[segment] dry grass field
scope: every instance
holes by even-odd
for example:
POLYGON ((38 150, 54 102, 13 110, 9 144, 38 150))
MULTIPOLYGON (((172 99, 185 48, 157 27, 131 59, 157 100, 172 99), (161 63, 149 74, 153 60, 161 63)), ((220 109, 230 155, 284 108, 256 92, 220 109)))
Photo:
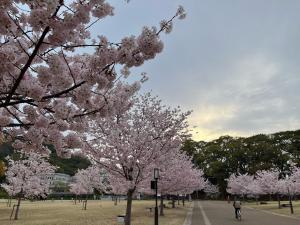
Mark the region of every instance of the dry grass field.
MULTIPOLYGON (((291 215, 289 207, 284 207, 280 209, 278 209, 278 202, 274 201, 270 201, 266 203, 268 204, 258 205, 255 203, 246 203, 246 206, 257 209, 262 210, 268 211, 274 213, 291 216, 298 217, 300 218, 300 201, 293 201, 294 214, 292 215, 291 215)), ((286 204, 289 202, 287 201, 282 201, 281 204, 286 204)))
MULTIPOLYGON (((10 213, 12 208, 7 207, 5 200, 0 200, 0 225, 8 225, 12 224, 17 225, 118 225, 116 216, 125 212, 125 201, 121 201, 116 207, 112 201, 106 201, 92 200, 88 202, 86 211, 81 209, 82 205, 78 203, 75 206, 72 201, 68 200, 61 201, 61 200, 38 202, 23 201, 21 204, 19 219, 18 221, 9 220, 10 213)), ((151 213, 145 208, 154 206, 154 201, 133 201, 132 221, 132 225, 153 225, 154 217, 153 213, 151 213)), ((190 203, 187 202, 185 208, 181 205, 177 206, 177 204, 175 209, 167 208, 165 210, 165 216, 159 218, 159 225, 182 225, 184 221, 187 211, 192 207, 190 203)))

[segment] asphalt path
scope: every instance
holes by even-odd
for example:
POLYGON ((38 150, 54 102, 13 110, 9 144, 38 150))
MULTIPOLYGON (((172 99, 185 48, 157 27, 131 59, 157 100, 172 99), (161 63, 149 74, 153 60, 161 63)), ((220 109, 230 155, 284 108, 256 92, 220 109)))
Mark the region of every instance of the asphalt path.
POLYGON ((237 224, 248 225, 300 225, 300 219, 290 218, 291 217, 277 215, 270 213, 245 207, 242 207, 242 220, 240 221, 236 220, 234 214, 234 210, 232 204, 228 204, 227 202, 215 201, 199 201, 194 203, 194 207, 192 216, 191 225, 233 225, 237 224))

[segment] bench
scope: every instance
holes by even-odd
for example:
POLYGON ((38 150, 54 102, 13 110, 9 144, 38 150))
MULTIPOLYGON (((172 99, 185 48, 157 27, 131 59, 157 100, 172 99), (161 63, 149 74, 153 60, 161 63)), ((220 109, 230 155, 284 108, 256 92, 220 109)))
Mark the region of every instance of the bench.
POLYGON ((118 215, 117 218, 117 222, 121 224, 124 224, 125 220, 125 215, 118 215))
POLYGON ((265 204, 269 204, 266 202, 260 202, 261 205, 265 204))
POLYGON ((281 207, 290 207, 292 205, 288 203, 286 204, 281 204, 281 207))
POLYGON ((149 210, 150 214, 151 214, 154 209, 154 207, 148 207, 145 209, 149 210))

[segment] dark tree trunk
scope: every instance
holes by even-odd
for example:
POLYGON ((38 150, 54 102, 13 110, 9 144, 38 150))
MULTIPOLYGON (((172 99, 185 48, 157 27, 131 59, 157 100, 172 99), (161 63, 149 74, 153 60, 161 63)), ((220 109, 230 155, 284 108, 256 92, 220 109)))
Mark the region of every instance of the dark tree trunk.
POLYGON ((20 209, 21 197, 22 196, 18 197, 18 202, 16 206, 15 217, 14 215, 14 220, 18 220, 19 211, 20 209))
POLYGON ((127 196, 127 201, 126 212, 125 221, 125 225, 131 225, 131 215, 132 203, 132 199, 134 191, 135 190, 131 189, 129 191, 128 189, 127 196))
POLYGON ((185 205, 185 196, 183 196, 182 201, 184 207, 185 205))
POLYGON ((85 203, 85 207, 84 210, 88 209, 87 208, 88 195, 86 195, 85 203))
POLYGON ((278 206, 279 210, 281 208, 280 197, 279 193, 277 193, 278 206))
POLYGON ((164 216, 164 204, 163 199, 164 201, 163 196, 162 194, 160 200, 161 200, 160 205, 160 216, 164 216))
POLYGON ((177 201, 178 199, 177 204, 180 205, 180 199, 178 194, 177 196, 177 201))
POLYGON ((118 200, 118 196, 115 196, 114 200, 114 204, 116 207, 118 200))
POLYGON ((88 195, 87 194, 85 200, 82 200, 83 207, 81 208, 84 210, 88 209, 87 208, 88 195))
POLYGON ((175 200, 173 196, 172 201, 172 208, 175 208, 175 200))
POLYGON ((11 205, 12 197, 10 195, 7 201, 7 207, 11 207, 11 205))

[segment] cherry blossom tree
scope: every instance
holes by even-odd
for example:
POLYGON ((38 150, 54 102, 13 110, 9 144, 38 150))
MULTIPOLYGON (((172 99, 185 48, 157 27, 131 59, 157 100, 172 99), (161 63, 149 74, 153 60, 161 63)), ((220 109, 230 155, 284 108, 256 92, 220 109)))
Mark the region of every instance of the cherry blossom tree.
POLYGON ((6 183, 1 185, 9 194, 18 198, 18 204, 17 202, 14 218, 17 221, 19 212, 21 200, 23 198, 32 198, 41 197, 45 198, 49 192, 49 183, 47 179, 45 179, 48 175, 54 173, 55 167, 51 165, 47 162, 43 156, 33 153, 25 155, 25 158, 17 161, 8 158, 8 168, 6 172, 6 183))
POLYGON ((207 195, 211 196, 215 196, 219 194, 219 189, 217 185, 215 185, 208 181, 205 182, 204 190, 203 190, 207 195))
MULTIPOLYGON (((118 201, 118 196, 119 198, 122 194, 123 196, 127 194, 127 191, 126 186, 123 186, 119 184, 119 179, 115 179, 117 178, 111 174, 108 179, 109 180, 110 188, 111 188, 110 193, 113 194, 112 199, 114 201, 114 205, 117 205, 118 201)), ((120 197, 119 200, 120 202, 120 197)))
POLYGON ((292 169, 292 173, 289 179, 291 184, 292 190, 293 188, 293 193, 297 195, 300 194, 300 167, 295 167, 292 169))
MULTIPOLYGON (((277 186, 278 191, 278 195, 280 194, 286 196, 288 196, 289 200, 289 202, 291 209, 291 213, 293 213, 292 210, 292 196, 293 196, 297 193, 297 189, 295 185, 295 182, 290 178, 292 177, 285 177, 287 178, 283 178, 278 181, 277 186)), ((278 208, 281 208, 280 199, 278 199, 278 208)))
MULTIPOLYGON (((196 190, 200 190, 204 188, 206 182, 203 176, 203 171, 195 168, 190 157, 180 150, 181 145, 177 147, 179 148, 161 157, 152 165, 153 169, 148 170, 153 173, 154 168, 159 168, 159 177, 157 187, 158 185, 158 192, 160 195, 161 204, 160 205, 160 215, 163 216, 164 214, 163 207, 164 205, 163 200, 166 195, 186 195, 191 193, 196 190)), ((153 190, 151 190, 149 184, 153 177, 152 173, 145 176, 149 178, 143 181, 140 190, 145 193, 150 194, 155 194, 153 190)), ((175 207, 175 200, 173 200, 173 207, 175 207)), ((183 205, 184 203, 184 197, 183 200, 183 205)))
POLYGON ((277 170, 265 170, 261 171, 258 171, 256 174, 256 179, 260 188, 262 192, 262 194, 269 194, 271 200, 271 196, 274 194, 278 195, 277 196, 278 206, 278 208, 282 207, 280 205, 280 189, 278 185, 279 178, 280 172, 277 170))
MULTIPOLYGON (((94 166, 91 166, 86 169, 78 170, 74 177, 75 182, 70 185, 70 191, 75 194, 77 199, 77 195, 86 195, 86 199, 83 203, 83 209, 86 210, 87 204, 87 198, 88 194, 92 194, 94 191, 94 189, 105 193, 109 186, 105 177, 98 167, 94 166)), ((75 201, 76 203, 76 198, 75 201)))
POLYGON ((234 195, 239 195, 244 197, 245 195, 249 193, 249 183, 250 185, 253 181, 253 176, 246 174, 239 174, 237 175, 233 174, 228 178, 227 192, 234 195))
POLYGON ((280 179, 279 181, 278 179, 277 187, 278 193, 282 195, 288 196, 289 194, 289 183, 287 179, 280 179))
POLYGON ((256 179, 255 179, 249 184, 248 185, 248 193, 247 193, 249 197, 254 197, 256 201, 257 205, 258 204, 258 200, 259 196, 265 194, 265 193, 262 188, 259 181, 256 179))
POLYGON ((153 173, 153 166, 161 166, 155 164, 160 158, 177 149, 189 134, 187 129, 188 125, 186 120, 190 112, 182 113, 180 108, 172 109, 162 105, 161 101, 155 97, 152 97, 149 93, 139 98, 135 98, 133 107, 125 113, 121 110, 114 116, 109 117, 104 120, 100 118, 96 121, 90 123, 89 141, 86 145, 86 151, 89 151, 91 160, 106 169, 110 175, 114 177, 116 185, 121 185, 124 191, 125 188, 127 195, 127 203, 125 224, 130 225, 131 221, 131 216, 132 196, 141 186, 143 181, 149 178, 149 174, 153 173))
MULTIPOLYGON (((173 181, 168 184, 170 185, 166 184, 165 189, 169 189, 166 193, 173 195, 177 194, 177 196, 183 196, 182 200, 183 206, 185 203, 185 196, 190 194, 194 192, 196 190, 203 190, 205 186, 205 180, 203 176, 203 171, 195 168, 182 166, 179 166, 176 168, 180 170, 177 174, 177 183, 173 182, 176 180, 173 181), (170 186, 171 183, 174 186, 170 186)), ((174 207, 174 200, 173 202, 173 209, 174 207)))
POLYGON ((83 191, 81 186, 79 182, 74 182, 70 184, 70 192, 74 194, 75 194, 74 204, 76 205, 77 204, 77 200, 78 196, 79 196, 84 193, 83 192, 83 191))
POLYGON ((277 184, 279 177, 279 171, 275 170, 267 170, 269 171, 264 170, 262 171, 258 171, 256 174, 256 179, 264 194, 270 194, 268 195, 277 194, 278 192, 277 188, 277 184))
POLYGON ((129 35, 116 43, 111 42, 104 36, 92 37, 90 29, 96 22, 101 21, 106 17, 114 15, 114 8, 106 0, 31 0, 1 0, 0 5, 0 98, 0 132, 4 132, 8 139, 14 141, 14 148, 26 151, 49 152, 44 144, 53 144, 58 155, 66 157, 70 155, 69 148, 80 148, 82 143, 76 134, 86 131, 87 126, 87 119, 110 116, 121 109, 125 111, 131 106, 129 99, 147 78, 144 73, 140 80, 129 84, 122 82, 129 76, 131 68, 140 66, 146 61, 154 58, 163 50, 163 42, 159 39, 162 32, 169 33, 172 29, 174 18, 183 19, 186 15, 181 5, 171 20, 163 20, 158 28, 154 27, 144 27, 138 36, 129 35))
MULTIPOLYGON (((286 176, 284 177, 283 177, 279 180, 277 185, 278 193, 289 197, 290 204, 292 204, 292 196, 298 195, 300 192, 300 168, 296 167, 293 167, 291 171, 283 173, 286 176)), ((280 208, 280 204, 279 202, 279 206, 280 208)))

